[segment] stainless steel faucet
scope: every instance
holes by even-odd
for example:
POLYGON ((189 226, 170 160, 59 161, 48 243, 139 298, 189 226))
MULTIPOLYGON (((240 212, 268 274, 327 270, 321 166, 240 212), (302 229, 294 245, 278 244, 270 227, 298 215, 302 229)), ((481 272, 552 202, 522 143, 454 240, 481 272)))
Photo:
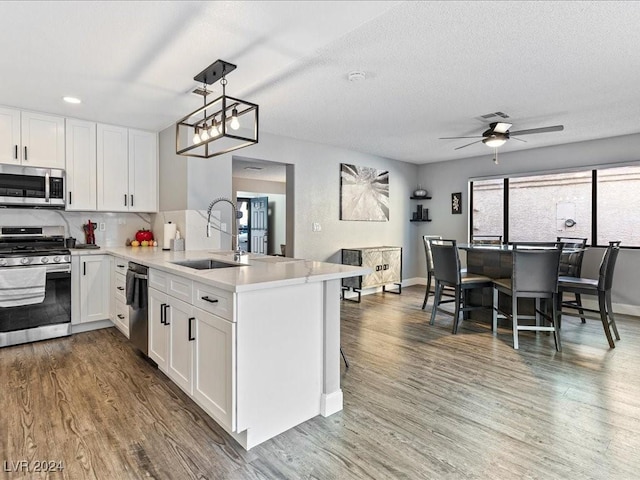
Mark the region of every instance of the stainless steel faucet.
POLYGON ((232 242, 232 249, 234 253, 234 260, 239 261, 243 253, 239 246, 239 237, 237 227, 237 206, 231 199, 224 197, 220 197, 211 202, 207 210, 207 222, 206 233, 207 237, 210 237, 210 229, 213 228, 231 236, 232 242), (233 212, 232 223, 232 233, 229 233, 211 224, 211 213, 214 205, 221 202, 225 202, 230 204, 233 212))

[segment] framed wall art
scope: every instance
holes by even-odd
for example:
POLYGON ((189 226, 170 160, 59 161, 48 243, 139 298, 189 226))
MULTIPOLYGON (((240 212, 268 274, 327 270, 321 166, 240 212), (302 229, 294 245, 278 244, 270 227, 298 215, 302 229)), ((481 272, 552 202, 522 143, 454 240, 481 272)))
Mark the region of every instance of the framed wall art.
POLYGON ((340 220, 365 221, 389 221, 389 171, 347 164, 341 164, 340 179, 340 220))
POLYGON ((462 214, 462 195, 461 191, 456 193, 452 193, 451 198, 452 196, 451 202, 452 214, 462 214))

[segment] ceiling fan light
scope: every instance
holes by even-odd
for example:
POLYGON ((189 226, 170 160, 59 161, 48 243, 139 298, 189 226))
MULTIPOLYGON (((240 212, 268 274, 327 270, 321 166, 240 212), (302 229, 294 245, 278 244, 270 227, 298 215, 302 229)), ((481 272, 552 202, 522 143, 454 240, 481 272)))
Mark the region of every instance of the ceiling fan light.
POLYGON ((486 145, 491 148, 496 148, 501 146, 505 144, 507 139, 502 136, 492 135, 482 140, 482 142, 486 145))

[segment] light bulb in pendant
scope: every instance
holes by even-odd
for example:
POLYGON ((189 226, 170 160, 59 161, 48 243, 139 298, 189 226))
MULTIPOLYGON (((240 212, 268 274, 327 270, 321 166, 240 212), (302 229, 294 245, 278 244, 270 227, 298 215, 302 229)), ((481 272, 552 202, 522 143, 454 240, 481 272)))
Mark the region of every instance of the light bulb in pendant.
POLYGON ((215 119, 213 119, 210 130, 209 131, 209 136, 212 138, 218 136, 220 133, 218 128, 217 123, 215 119))
POLYGON ((230 127, 234 130, 238 130, 240 126, 240 124, 237 115, 237 110, 235 107, 232 111, 232 118, 230 123, 230 127))
POLYGON ((193 143, 196 144, 197 144, 201 142, 201 139, 199 134, 199 130, 196 126, 195 131, 195 133, 193 137, 193 143))
POLYGON ((203 142, 208 140, 210 137, 208 131, 208 127, 206 123, 205 123, 203 127, 202 134, 201 132, 200 137, 203 142))

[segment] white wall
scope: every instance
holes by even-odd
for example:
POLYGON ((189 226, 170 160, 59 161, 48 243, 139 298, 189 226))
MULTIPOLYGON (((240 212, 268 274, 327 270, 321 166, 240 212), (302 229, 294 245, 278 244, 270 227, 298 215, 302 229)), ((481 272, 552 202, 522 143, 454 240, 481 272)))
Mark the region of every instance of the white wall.
MULTIPOLYGON (((340 263, 340 248, 384 245, 403 246, 405 253, 403 264, 403 278, 410 278, 416 275, 423 260, 410 254, 417 248, 417 236, 415 226, 409 222, 411 206, 408 198, 416 187, 417 165, 397 161, 344 149, 262 133, 258 144, 241 150, 243 159, 250 158, 292 164, 295 171, 294 185, 295 207, 294 218, 295 226, 294 257, 340 263), (390 170, 390 222, 353 222, 339 221, 340 162, 390 170), (322 232, 312 232, 312 222, 321 223, 322 232)), ((232 180, 232 154, 226 154, 209 159, 189 159, 187 192, 189 209, 206 209, 211 200, 220 196, 232 197, 233 193, 232 180)), ((223 223, 230 221, 229 209, 221 209, 223 223)), ((229 248, 227 239, 223 238, 223 248, 229 248)))
MULTIPOLYGON (((483 145, 474 147, 480 156, 465 159, 421 165, 419 169, 419 181, 434 199, 428 201, 433 222, 426 224, 420 224, 417 230, 421 234, 435 234, 465 242, 468 238, 468 182, 470 178, 501 176, 522 173, 549 171, 635 161, 640 160, 640 134, 637 134, 528 150, 499 154, 499 165, 494 165, 492 151, 483 145), (463 215, 451 215, 450 197, 453 192, 463 192, 463 215)), ((640 250, 624 250, 620 255, 617 263, 614 287, 614 303, 632 306, 636 314, 640 313, 637 287, 640 268, 640 250)), ((594 249, 586 253, 583 271, 584 276, 595 276, 598 263, 602 255, 602 250, 594 249)), ((413 255, 418 255, 422 252, 416 249, 413 255)), ((424 266, 420 271, 420 275, 424 277, 424 266)))

